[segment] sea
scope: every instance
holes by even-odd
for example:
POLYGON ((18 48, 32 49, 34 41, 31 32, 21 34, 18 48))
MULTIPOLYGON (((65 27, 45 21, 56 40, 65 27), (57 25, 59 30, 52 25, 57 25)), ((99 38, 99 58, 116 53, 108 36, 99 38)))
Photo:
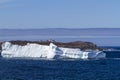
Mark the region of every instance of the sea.
POLYGON ((106 58, 100 59, 54 59, 48 60, 36 58, 2 58, 1 56, 0 61, 0 80, 120 80, 120 51, 105 51, 107 55, 106 58))
POLYGON ((120 34, 119 36, 120 29, 78 29, 69 29, 47 29, 37 30, 39 29, 31 30, 15 30, 4 29, 0 30, 0 41, 19 40, 38 40, 45 39, 43 40, 50 39, 55 39, 55 40, 64 42, 73 41, 77 40, 88 41, 96 43, 99 47, 104 48, 108 48, 108 50, 104 50, 104 51, 106 54, 106 58, 98 59, 50 59, 30 58, 6 58, 0 57, 0 80, 120 80, 120 34))

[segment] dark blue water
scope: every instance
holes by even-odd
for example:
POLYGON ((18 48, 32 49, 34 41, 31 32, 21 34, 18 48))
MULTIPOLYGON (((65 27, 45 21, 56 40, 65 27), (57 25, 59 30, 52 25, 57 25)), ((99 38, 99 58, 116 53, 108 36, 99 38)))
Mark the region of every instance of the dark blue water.
POLYGON ((107 52, 107 58, 103 59, 98 59, 78 60, 71 59, 55 60, 50 60, 32 59, 10 59, 0 58, 0 80, 120 80, 120 53, 119 51, 117 52, 107 52), (115 58, 116 57, 118 58, 115 58))

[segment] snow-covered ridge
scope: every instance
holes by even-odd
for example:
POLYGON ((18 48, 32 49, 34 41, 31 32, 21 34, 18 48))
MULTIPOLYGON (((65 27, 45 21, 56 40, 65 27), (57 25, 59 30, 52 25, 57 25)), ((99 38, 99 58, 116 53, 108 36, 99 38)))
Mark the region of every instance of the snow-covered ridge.
POLYGON ((81 59, 88 58, 103 58, 107 55, 101 51, 80 51, 82 50, 75 48, 77 49, 72 48, 68 48, 58 47, 54 44, 52 43, 51 42, 49 46, 45 45, 41 45, 33 43, 28 43, 27 45, 23 46, 11 44, 10 42, 6 42, 2 44, 2 49, 1 56, 4 57, 34 57, 45 58, 49 59, 58 58, 63 58, 61 57, 68 58, 83 58, 81 59))

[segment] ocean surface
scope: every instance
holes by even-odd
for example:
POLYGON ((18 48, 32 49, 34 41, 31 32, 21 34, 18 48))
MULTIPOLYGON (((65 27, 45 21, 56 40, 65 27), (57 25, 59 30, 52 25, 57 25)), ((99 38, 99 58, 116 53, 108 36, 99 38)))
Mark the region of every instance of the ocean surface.
POLYGON ((80 59, 62 59, 54 60, 56 59, 51 60, 47 60, 36 58, 2 58, 1 56, 0 61, 0 80, 120 80, 120 51, 104 51, 107 53, 107 57, 103 59, 84 59, 86 60, 80 59))

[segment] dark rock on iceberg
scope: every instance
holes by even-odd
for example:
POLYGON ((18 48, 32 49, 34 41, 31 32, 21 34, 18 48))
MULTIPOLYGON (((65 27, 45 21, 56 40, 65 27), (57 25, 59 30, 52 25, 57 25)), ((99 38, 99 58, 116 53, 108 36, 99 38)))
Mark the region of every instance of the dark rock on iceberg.
MULTIPOLYGON (((91 42, 75 41, 73 42, 67 42, 67 43, 52 41, 23 41, 17 40, 15 41, 8 41, 11 42, 13 44, 21 45, 22 46, 27 45, 27 43, 36 43, 42 45, 49 45, 51 42, 59 47, 73 48, 78 48, 82 50, 91 49, 89 50, 94 50, 99 49, 96 44, 95 44, 91 42)), ((0 46, 2 44, 1 42, 0 46)))

